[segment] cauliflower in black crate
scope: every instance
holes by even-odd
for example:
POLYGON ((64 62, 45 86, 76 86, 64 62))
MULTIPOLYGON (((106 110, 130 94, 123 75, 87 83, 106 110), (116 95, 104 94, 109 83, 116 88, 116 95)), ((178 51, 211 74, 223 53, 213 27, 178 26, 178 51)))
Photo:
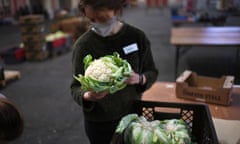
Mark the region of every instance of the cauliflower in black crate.
POLYGON ((145 117, 132 113, 134 114, 129 114, 123 117, 119 123, 115 131, 111 144, 196 144, 192 142, 191 137, 190 131, 185 122, 181 119, 174 119, 158 120, 148 121, 145 117))

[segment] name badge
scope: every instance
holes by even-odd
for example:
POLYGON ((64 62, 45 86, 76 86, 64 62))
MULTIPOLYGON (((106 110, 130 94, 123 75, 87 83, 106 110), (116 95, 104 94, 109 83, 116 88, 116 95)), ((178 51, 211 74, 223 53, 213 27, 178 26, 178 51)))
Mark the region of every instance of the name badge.
POLYGON ((129 45, 123 48, 123 50, 126 55, 136 51, 138 51, 138 47, 136 43, 129 45))

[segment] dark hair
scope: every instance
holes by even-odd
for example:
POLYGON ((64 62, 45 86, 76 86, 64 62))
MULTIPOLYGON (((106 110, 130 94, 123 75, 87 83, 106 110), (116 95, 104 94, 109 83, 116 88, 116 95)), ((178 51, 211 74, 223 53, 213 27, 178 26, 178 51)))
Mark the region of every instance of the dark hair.
POLYGON ((84 6, 88 5, 92 7, 92 8, 97 10, 103 8, 111 9, 116 10, 120 10, 125 6, 126 2, 126 0, 80 0, 79 5, 79 10, 84 13, 83 9, 84 7, 84 6))
POLYGON ((7 141, 12 141, 18 138, 23 132, 24 126, 24 122, 23 117, 21 113, 17 107, 15 103, 14 103, 8 99, 2 98, 0 98, 0 140, 7 141))

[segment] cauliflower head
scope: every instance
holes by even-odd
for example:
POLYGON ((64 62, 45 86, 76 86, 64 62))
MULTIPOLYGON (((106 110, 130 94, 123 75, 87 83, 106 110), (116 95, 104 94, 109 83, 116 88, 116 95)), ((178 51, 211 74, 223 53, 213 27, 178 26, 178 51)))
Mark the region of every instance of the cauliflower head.
POLYGON ((91 77, 93 79, 103 82, 109 82, 111 79, 112 69, 109 67, 107 65, 102 59, 96 59, 98 60, 94 60, 89 66, 86 70, 84 75, 87 76, 91 77))

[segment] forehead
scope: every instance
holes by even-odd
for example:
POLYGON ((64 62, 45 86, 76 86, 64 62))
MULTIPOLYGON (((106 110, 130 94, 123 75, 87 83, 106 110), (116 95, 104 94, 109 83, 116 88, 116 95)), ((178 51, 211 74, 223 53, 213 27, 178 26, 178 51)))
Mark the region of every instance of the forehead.
POLYGON ((85 6, 84 8, 84 12, 87 17, 91 19, 107 19, 113 16, 114 14, 115 16, 115 11, 111 9, 103 8, 95 9, 89 6, 85 6))
POLYGON ((101 8, 95 9, 90 6, 85 6, 84 9, 85 14, 93 14, 98 15, 110 13, 114 12, 114 10, 106 8, 101 8))

